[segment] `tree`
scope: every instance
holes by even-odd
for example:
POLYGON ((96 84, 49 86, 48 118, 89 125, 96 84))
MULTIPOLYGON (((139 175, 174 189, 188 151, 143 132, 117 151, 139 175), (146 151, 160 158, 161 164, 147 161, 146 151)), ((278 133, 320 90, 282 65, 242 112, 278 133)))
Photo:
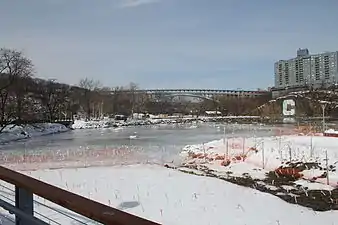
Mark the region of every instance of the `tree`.
POLYGON ((132 82, 129 85, 128 89, 130 97, 129 98, 130 103, 129 101, 129 103, 131 107, 130 112, 130 113, 132 116, 132 118, 134 113, 136 106, 137 108, 137 96, 136 92, 138 88, 137 84, 136 84, 132 82))
POLYGON ((123 97, 124 91, 122 87, 117 86, 117 87, 112 88, 112 111, 114 114, 121 113, 123 111, 120 103, 121 103, 123 97))
POLYGON ((58 114, 60 118, 60 112, 66 113, 69 107, 70 88, 68 85, 64 84, 57 83, 55 80, 41 80, 41 81, 37 83, 37 97, 40 101, 48 120, 51 121, 55 120, 58 116, 58 114))
POLYGON ((86 119, 89 120, 92 112, 91 108, 92 108, 94 96, 96 94, 93 92, 98 91, 98 90, 101 85, 100 82, 92 79, 86 78, 80 80, 79 85, 83 90, 83 96, 84 108, 86 112, 86 119))
POLYGON ((0 89, 0 132, 9 124, 14 122, 17 118, 18 114, 14 112, 22 112, 22 103, 24 98, 22 86, 20 88, 20 83, 23 79, 31 77, 33 74, 34 69, 31 60, 25 57, 22 52, 10 49, 4 48, 0 48, 0 72, 1 76, 0 89))
POLYGON ((28 117, 32 116, 27 113, 32 106, 32 92, 34 91, 33 87, 35 86, 34 84, 34 80, 30 77, 20 77, 19 79, 15 80, 14 84, 13 82, 12 94, 15 99, 16 108, 15 110, 16 120, 19 124, 28 117))

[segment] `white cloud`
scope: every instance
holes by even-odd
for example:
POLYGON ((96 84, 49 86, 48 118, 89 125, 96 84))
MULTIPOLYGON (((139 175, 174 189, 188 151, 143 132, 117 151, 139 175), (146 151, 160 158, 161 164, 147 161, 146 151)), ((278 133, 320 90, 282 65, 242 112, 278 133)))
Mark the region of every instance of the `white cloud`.
POLYGON ((124 1, 120 4, 120 8, 139 7, 137 6, 139 6, 143 5, 157 3, 161 1, 159 0, 122 0, 124 1))

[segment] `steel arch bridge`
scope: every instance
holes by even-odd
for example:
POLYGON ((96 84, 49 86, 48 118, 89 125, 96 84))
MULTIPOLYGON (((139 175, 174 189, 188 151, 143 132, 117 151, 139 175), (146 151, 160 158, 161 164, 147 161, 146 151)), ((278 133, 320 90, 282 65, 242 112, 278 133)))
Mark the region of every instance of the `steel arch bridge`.
POLYGON ((210 95, 202 95, 187 93, 168 93, 165 92, 161 93, 155 93, 150 94, 148 93, 153 99, 160 98, 169 98, 182 97, 186 97, 195 98, 203 100, 208 100, 216 102, 220 102, 214 97, 216 96, 210 95))
MULTIPOLYGON (((259 91, 237 90, 232 90, 212 89, 146 89, 142 90, 136 90, 132 91, 134 93, 145 93, 149 95, 156 96, 154 95, 171 96, 185 96, 194 97, 198 98, 211 99, 216 96, 241 97, 251 97, 253 98, 261 96, 267 96, 271 95, 271 92, 267 91, 259 91)), ((126 92, 131 92, 131 90, 126 90, 126 92)))

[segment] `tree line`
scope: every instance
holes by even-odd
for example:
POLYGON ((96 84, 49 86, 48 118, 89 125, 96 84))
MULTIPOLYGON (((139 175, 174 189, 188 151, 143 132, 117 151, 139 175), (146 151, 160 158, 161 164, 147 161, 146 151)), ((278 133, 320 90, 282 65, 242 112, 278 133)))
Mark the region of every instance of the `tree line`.
POLYGON ((93 117, 97 117, 117 114, 131 115, 135 112, 145 112, 155 114, 162 113, 171 114, 175 112, 180 112, 186 114, 194 113, 199 114, 206 110, 213 110, 218 109, 228 114, 242 114, 250 108, 254 108, 261 104, 262 100, 242 99, 241 100, 222 97, 218 97, 214 101, 210 100, 205 100, 197 103, 193 103, 184 101, 173 101, 173 99, 164 95, 151 96, 139 90, 138 85, 131 83, 127 86, 107 87, 103 86, 100 82, 92 79, 86 78, 80 80, 79 84, 75 86, 57 82, 57 80, 49 79, 48 80, 35 77, 35 70, 33 62, 21 52, 16 50, 1 47, 0 52, 0 132, 9 124, 17 124, 30 123, 36 121, 53 121, 59 119, 69 119, 75 114, 82 114, 88 119, 93 117))

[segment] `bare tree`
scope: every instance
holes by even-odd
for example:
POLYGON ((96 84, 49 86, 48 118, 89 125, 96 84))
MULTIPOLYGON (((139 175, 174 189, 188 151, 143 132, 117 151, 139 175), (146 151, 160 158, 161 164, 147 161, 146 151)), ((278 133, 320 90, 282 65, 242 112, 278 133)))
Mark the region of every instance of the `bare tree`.
POLYGON ((23 120, 28 119, 24 117, 30 116, 27 113, 31 107, 33 102, 32 95, 32 89, 34 86, 34 80, 30 77, 19 77, 21 78, 15 80, 13 84, 12 93, 13 97, 15 98, 15 102, 16 106, 15 112, 17 123, 21 123, 23 120))
POLYGON ((101 85, 99 81, 94 80, 94 79, 85 78, 80 80, 79 85, 83 90, 83 96, 84 106, 87 116, 86 114, 87 118, 85 119, 89 120, 92 112, 92 106, 94 103, 93 101, 95 93, 96 90, 97 92, 101 85))
POLYGON ((97 99, 99 107, 98 106, 100 116, 107 115, 111 116, 111 115, 115 113, 115 111, 117 108, 117 101, 114 99, 117 99, 118 95, 115 95, 115 91, 117 93, 118 87, 117 89, 108 87, 101 87, 97 95, 97 99))
POLYGON ((23 92, 19 90, 20 82, 24 79, 32 76, 33 72, 33 65, 30 59, 25 57, 22 52, 5 48, 0 48, 0 73, 1 77, 0 88, 0 132, 9 124, 14 122, 17 116, 15 112, 18 111, 22 112, 22 102, 24 97, 20 94, 18 94, 23 92), (16 110, 13 102, 16 102, 16 110))
POLYGON ((36 98, 40 100, 43 111, 44 117, 50 121, 54 120, 62 116, 59 114, 66 114, 69 107, 70 95, 70 87, 67 85, 58 83, 54 80, 40 80, 37 84, 36 98))
POLYGON ((148 111, 147 109, 147 105, 150 101, 150 97, 146 92, 142 91, 139 90, 137 93, 136 103, 136 108, 137 112, 139 112, 144 113, 148 111))
POLYGON ((112 107, 113 105, 112 111, 114 114, 119 113, 121 113, 121 108, 122 108, 120 104, 121 102, 121 100, 123 96, 123 88, 118 86, 113 88, 112 89, 112 107))
POLYGON ((130 100, 131 111, 130 113, 133 118, 134 111, 136 107, 136 103, 137 97, 136 92, 138 88, 138 85, 132 82, 129 85, 128 89, 130 96, 129 100, 130 100))

